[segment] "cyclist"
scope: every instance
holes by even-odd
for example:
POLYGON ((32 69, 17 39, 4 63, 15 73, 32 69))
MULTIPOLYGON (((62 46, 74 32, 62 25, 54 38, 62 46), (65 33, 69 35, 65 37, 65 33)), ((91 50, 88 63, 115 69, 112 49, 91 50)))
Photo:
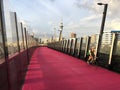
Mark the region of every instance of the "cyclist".
POLYGON ((95 60, 96 54, 94 47, 92 47, 89 51, 89 56, 87 62, 88 64, 93 62, 95 60))

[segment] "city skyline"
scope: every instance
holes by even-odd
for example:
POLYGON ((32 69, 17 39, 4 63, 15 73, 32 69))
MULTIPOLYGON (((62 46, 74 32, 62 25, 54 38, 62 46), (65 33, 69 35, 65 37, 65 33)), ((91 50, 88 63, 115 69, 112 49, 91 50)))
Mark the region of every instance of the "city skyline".
POLYGON ((120 14, 119 9, 118 7, 120 3, 119 0, 83 0, 85 1, 79 0, 63 0, 65 1, 57 0, 36 0, 32 1, 28 0, 10 0, 11 6, 13 11, 17 12, 17 16, 26 24, 27 24, 34 30, 29 32, 35 32, 33 33, 37 36, 43 35, 43 36, 47 35, 45 34, 54 35, 54 28, 56 28, 56 34, 58 37, 59 33, 59 28, 60 22, 63 22, 64 27, 63 28, 63 37, 70 37, 70 33, 76 33, 78 37, 80 36, 96 34, 97 33, 99 33, 101 24, 103 9, 104 6, 100 6, 96 4, 99 2, 106 3, 108 3, 108 9, 106 22, 105 27, 105 31, 116 30, 120 30, 120 14))

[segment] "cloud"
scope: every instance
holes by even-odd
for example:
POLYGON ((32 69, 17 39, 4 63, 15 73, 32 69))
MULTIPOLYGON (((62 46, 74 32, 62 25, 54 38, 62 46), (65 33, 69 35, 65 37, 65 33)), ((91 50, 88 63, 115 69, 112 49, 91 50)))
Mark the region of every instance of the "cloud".
POLYGON ((77 8, 89 10, 88 11, 98 12, 98 8, 95 6, 97 5, 96 1, 91 0, 93 1, 89 0, 83 0, 85 1, 80 0, 76 0, 76 2, 74 4, 77 8))
POLYGON ((93 14, 94 15, 91 15, 82 19, 81 18, 81 22, 92 22, 96 21, 101 18, 101 15, 97 15, 93 14))
POLYGON ((51 2, 55 2, 57 0, 50 0, 51 2))
POLYGON ((120 1, 118 0, 111 0, 111 2, 109 2, 108 8, 109 16, 111 19, 118 18, 120 18, 120 10, 119 12, 120 1))
MULTIPOLYGON (((61 16, 62 13, 60 13, 59 9, 55 6, 47 1, 43 0, 37 0, 39 4, 41 4, 45 7, 44 10, 46 10, 50 16, 50 13, 54 15, 54 14, 58 16, 61 16)), ((52 0, 53 1, 55 0, 52 0)), ((50 1, 51 1, 51 0, 50 0, 50 1)))
POLYGON ((109 20, 106 25, 106 27, 110 30, 120 30, 120 19, 115 19, 109 22, 109 20))
POLYGON ((63 31, 64 33, 65 31, 64 36, 71 35, 69 34, 73 32, 77 34, 77 37, 81 37, 85 35, 92 35, 98 33, 99 33, 100 27, 100 23, 99 22, 97 23, 90 21, 93 19, 89 19, 84 18, 84 19, 78 21, 80 22, 76 22, 72 21, 70 22, 64 27, 63 31))
POLYGON ((65 36, 70 35, 71 32, 75 32, 75 33, 83 35, 94 34, 100 30, 101 22, 102 18, 103 6, 100 6, 96 4, 99 2, 108 3, 108 8, 107 17, 106 21, 105 30, 119 29, 120 23, 120 14, 119 9, 120 1, 118 0, 75 0, 62 0, 64 1, 58 0, 36 0, 32 2, 27 2, 30 0, 26 0, 26 3, 25 2, 25 0, 21 0, 25 3, 18 1, 20 0, 13 0, 18 3, 14 5, 19 6, 19 13, 22 17, 24 14, 24 17, 27 21, 26 23, 31 25, 33 28, 33 30, 39 34, 39 32, 43 32, 52 33, 54 29, 54 25, 58 31, 59 27, 60 19, 61 15, 64 19, 63 20, 64 27, 63 30, 63 32, 65 36), (28 19, 29 20, 31 21, 28 22, 28 19), (33 8, 28 8, 31 7, 33 8), (55 22, 55 26, 54 24, 55 22))
POLYGON ((85 1, 79 0, 75 0, 77 1, 73 4, 78 8, 83 9, 89 10, 87 11, 92 11, 92 12, 100 14, 103 10, 104 9, 100 7, 102 6, 98 6, 97 3, 102 2, 103 3, 107 3, 108 5, 108 10, 107 11, 108 17, 113 18, 111 19, 119 17, 120 19, 120 13, 118 7, 119 9, 120 1, 118 0, 91 0, 93 1, 89 0, 83 0, 85 1))
POLYGON ((91 0, 93 1, 89 0, 84 0, 82 3, 82 0, 75 0, 77 1, 73 4, 75 4, 77 8, 87 10, 90 12, 92 12, 91 15, 82 19, 81 22, 83 22, 84 25, 85 23, 89 25, 87 26, 90 26, 92 22, 93 25, 95 23, 96 24, 99 19, 99 24, 102 23, 100 22, 102 18, 102 14, 103 10, 104 7, 100 6, 97 5, 98 2, 106 3, 108 4, 107 17, 105 26, 105 30, 120 29, 120 21, 119 17, 120 19, 120 14, 119 9, 120 1, 118 0, 91 0))

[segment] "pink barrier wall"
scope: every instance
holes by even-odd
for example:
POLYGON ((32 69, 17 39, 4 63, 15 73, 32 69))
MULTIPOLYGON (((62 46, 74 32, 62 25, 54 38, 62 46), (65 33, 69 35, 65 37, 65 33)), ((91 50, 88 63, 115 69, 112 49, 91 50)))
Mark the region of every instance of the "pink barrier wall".
POLYGON ((21 87, 24 81, 25 75, 26 75, 27 67, 29 63, 30 57, 31 59, 32 54, 36 48, 37 47, 33 47, 29 49, 21 52, 11 57, 9 57, 8 62, 8 64, 7 65, 4 63, 0 65, 0 90, 20 90, 21 87), (8 65, 8 74, 7 71, 7 67, 8 65), (28 55, 30 56, 27 56, 27 52, 28 50, 28 55))
POLYGON ((7 73, 7 68, 5 63, 4 63, 0 65, 0 90, 8 90, 8 86, 7 73))

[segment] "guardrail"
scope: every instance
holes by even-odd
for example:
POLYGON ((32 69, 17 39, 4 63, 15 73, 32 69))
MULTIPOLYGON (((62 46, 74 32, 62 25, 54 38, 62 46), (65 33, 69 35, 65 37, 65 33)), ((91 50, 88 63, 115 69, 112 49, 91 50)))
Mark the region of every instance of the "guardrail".
POLYGON ((110 69, 115 71, 120 72, 120 51, 119 53, 120 47, 120 34, 118 33, 114 33, 108 32, 110 33, 103 33, 103 35, 101 43, 98 42, 99 36, 98 34, 93 35, 89 36, 81 37, 79 38, 75 38, 65 39, 59 42, 58 41, 56 42, 49 42, 47 46, 50 48, 57 50, 62 52, 73 56, 81 59, 85 61, 86 54, 91 47, 94 47, 97 52, 98 62, 100 66, 110 69), (96 49, 98 49, 98 44, 101 44, 99 48, 101 49, 99 51, 96 49))

